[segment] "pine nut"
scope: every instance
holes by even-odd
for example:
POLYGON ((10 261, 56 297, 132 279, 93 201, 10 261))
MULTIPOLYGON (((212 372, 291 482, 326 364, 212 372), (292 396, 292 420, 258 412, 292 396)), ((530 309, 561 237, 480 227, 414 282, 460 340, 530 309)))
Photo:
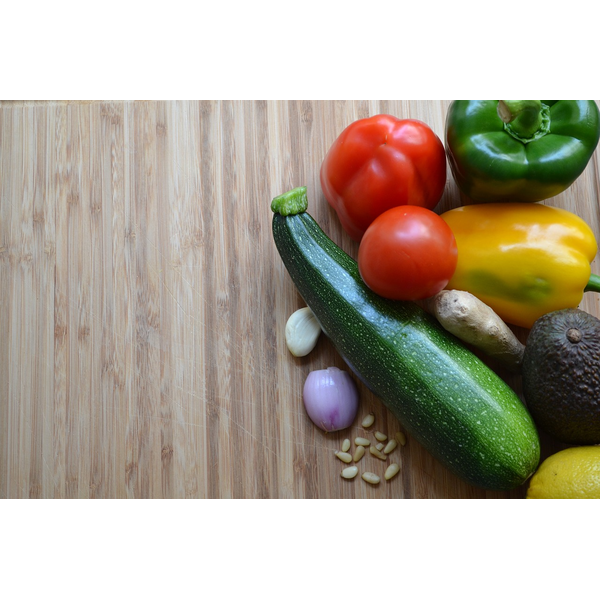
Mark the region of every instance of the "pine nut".
POLYGON ((398 431, 395 436, 396 439, 401 446, 402 446, 406 445, 407 439, 406 441, 406 437, 404 433, 400 431, 398 431))
POLYGON ((394 439, 390 439, 387 444, 383 450, 383 453, 387 455, 394 451, 397 446, 397 441, 394 439))
POLYGON ((363 428, 367 428, 371 427, 374 423, 375 417, 373 413, 369 413, 363 420, 361 424, 363 428))
POLYGON ((345 439, 342 444, 341 450, 343 451, 341 452, 348 452, 351 446, 351 443, 349 439, 345 439))
POLYGON ((369 472, 366 472, 362 474, 362 479, 367 482, 374 485, 378 484, 380 481, 380 477, 373 473, 369 472))
POLYGON ((384 461, 388 458, 383 454, 375 447, 371 446, 369 449, 371 454, 384 461))
POLYGON ((353 479, 358 473, 358 467, 354 466, 351 466, 346 468, 342 470, 341 475, 343 478, 348 479, 353 479))
POLYGON ((387 440, 387 436, 384 434, 378 431, 374 433, 374 435, 376 439, 380 442, 383 442, 387 440))
POLYGON ((380 442, 381 443, 376 444, 375 448, 380 451, 382 451, 384 448, 384 444, 380 442))
POLYGON ((370 446, 370 442, 368 439, 361 437, 357 437, 355 440, 355 444, 358 446, 370 446))
POLYGON ((353 459, 355 463, 357 462, 364 456, 365 452, 365 447, 363 446, 358 446, 355 451, 353 459))
POLYGON ((399 465, 395 463, 391 463, 388 467, 385 472, 384 476, 386 480, 390 480, 391 479, 396 475, 398 474, 399 470, 399 465))
POLYGON ((352 457, 349 453, 337 451, 336 450, 335 455, 336 457, 343 462, 348 463, 352 462, 352 457))

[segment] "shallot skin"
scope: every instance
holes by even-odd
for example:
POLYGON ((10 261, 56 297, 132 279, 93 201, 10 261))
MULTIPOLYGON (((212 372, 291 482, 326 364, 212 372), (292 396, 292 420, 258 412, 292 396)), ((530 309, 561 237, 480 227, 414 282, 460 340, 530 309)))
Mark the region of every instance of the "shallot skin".
POLYGON ((305 383, 303 393, 304 406, 311 421, 318 427, 326 432, 332 432, 342 430, 350 427, 357 415, 359 404, 359 395, 357 387, 354 381, 348 373, 336 367, 330 367, 326 369, 313 371, 308 376, 305 383))

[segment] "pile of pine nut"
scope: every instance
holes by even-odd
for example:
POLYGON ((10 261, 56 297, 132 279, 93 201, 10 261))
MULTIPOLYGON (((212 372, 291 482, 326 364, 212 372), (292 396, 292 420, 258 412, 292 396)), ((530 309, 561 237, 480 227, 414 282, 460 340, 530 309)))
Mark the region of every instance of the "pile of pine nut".
MULTIPOLYGON (((366 448, 369 449, 370 454, 383 461, 387 461, 390 454, 392 454, 399 444, 403 447, 406 443, 406 437, 404 433, 399 431, 395 434, 394 438, 388 439, 387 435, 379 431, 375 431, 374 436, 377 442, 374 446, 369 439, 362 437, 356 437, 354 441, 355 445, 355 451, 350 455, 351 443, 350 439, 345 439, 342 444, 341 450, 336 451, 335 455, 338 459, 347 464, 352 462, 358 463, 366 453, 366 448)), ((398 463, 392 462, 387 468, 384 474, 384 479, 388 481, 398 474, 400 468, 398 463)), ((342 469, 341 476, 345 479, 354 479, 358 473, 358 466, 355 464, 342 469)), ((361 476, 364 481, 373 485, 377 485, 380 481, 380 477, 376 474, 371 472, 363 472, 361 476)), ((374 425, 375 417, 373 413, 370 413, 362 420, 361 425, 364 429, 368 429, 374 425)))

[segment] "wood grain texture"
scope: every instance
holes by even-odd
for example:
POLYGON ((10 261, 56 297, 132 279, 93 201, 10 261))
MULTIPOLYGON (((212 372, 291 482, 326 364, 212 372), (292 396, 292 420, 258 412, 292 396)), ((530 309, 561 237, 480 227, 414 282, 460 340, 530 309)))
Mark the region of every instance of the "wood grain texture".
MULTIPOLYGON (((310 356, 295 360, 285 348, 284 329, 288 316, 303 304, 282 264, 271 238, 270 198, 298 185, 308 186, 309 210, 334 241, 355 257, 358 247, 345 235, 319 189, 319 167, 327 149, 344 127, 355 119, 379 113, 422 119, 442 138, 447 102, 359 101, 319 102, 0 102, 0 498, 522 498, 523 488, 504 494, 478 490, 460 482, 413 440, 393 454, 402 471, 393 481, 373 487, 360 480, 346 481, 339 476, 343 465, 332 455, 344 438, 364 433, 357 424, 348 431, 325 435, 308 421, 301 402, 303 382, 311 369, 345 365, 324 336, 310 356)), ((582 176, 569 190, 546 203, 570 209, 585 219, 600 239, 598 150, 582 176)), ((361 416, 373 410, 377 429, 392 435, 403 427, 361 385, 361 416)), ((438 212, 460 205, 460 196, 450 175, 438 212)), ((581 308, 600 317, 599 296, 587 293, 581 308)), ((384 464, 367 454, 359 467, 383 474, 384 464)), ((544 457, 563 447, 542 437, 544 457)), ((520 380, 500 372, 519 393, 520 380)), ((600 275, 598 258, 592 270, 600 275)), ((527 332, 516 330, 523 341, 527 332)))

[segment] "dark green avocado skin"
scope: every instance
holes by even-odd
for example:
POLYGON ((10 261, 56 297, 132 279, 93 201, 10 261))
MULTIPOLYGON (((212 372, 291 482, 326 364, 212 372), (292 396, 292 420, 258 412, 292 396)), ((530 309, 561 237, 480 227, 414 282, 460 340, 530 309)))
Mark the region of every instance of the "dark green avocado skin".
POLYGON ((578 309, 566 309, 547 314, 536 321, 529 334, 523 360, 523 391, 527 406, 538 427, 561 442, 577 445, 589 445, 600 444, 600 320, 586 312, 578 309))

